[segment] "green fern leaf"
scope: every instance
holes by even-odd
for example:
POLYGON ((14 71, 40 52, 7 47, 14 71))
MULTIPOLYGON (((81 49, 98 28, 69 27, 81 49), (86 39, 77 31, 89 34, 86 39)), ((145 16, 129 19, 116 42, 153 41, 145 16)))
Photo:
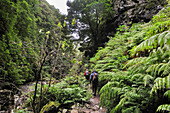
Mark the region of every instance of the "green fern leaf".
POLYGON ((161 105, 157 108, 157 112, 166 111, 170 112, 170 104, 163 104, 165 105, 161 105))
POLYGON ((159 77, 159 80, 157 80, 153 87, 151 91, 151 96, 153 93, 153 92, 157 93, 158 88, 159 90, 164 89, 169 89, 170 87, 170 75, 168 76, 167 76, 163 78, 160 79, 159 77))
POLYGON ((123 112, 120 113, 133 113, 134 112, 134 108, 137 106, 131 106, 133 107, 129 107, 121 111, 123 112))
POLYGON ((166 45, 169 45, 170 43, 170 32, 168 31, 166 31, 160 34, 157 34, 148 39, 144 41, 136 47, 134 48, 133 49, 133 53, 131 49, 131 56, 134 56, 136 53, 136 56, 139 52, 140 51, 150 50, 148 49, 152 50, 154 48, 152 47, 157 48, 159 44, 161 48, 166 45))
POLYGON ((158 74, 159 76, 162 71, 162 75, 161 76, 165 75, 169 72, 170 64, 170 62, 169 64, 170 60, 168 63, 163 63, 159 64, 161 65, 159 69, 158 70, 158 74))
POLYGON ((165 44, 170 45, 170 32, 168 32, 165 36, 164 45, 167 45, 165 44))
POLYGON ((170 90, 168 90, 164 93, 164 97, 168 97, 169 100, 170 98, 170 90))
POLYGON ((161 48, 164 44, 164 39, 165 35, 169 32, 168 31, 164 31, 166 32, 161 33, 158 38, 158 43, 160 46, 161 48))
POLYGON ((119 103, 116 107, 112 109, 110 113, 115 113, 121 109, 124 105, 125 101, 126 101, 127 97, 125 97, 121 99, 119 103))
POLYGON ((145 75, 144 79, 143 77, 144 82, 144 86, 148 85, 150 82, 150 81, 154 79, 151 75, 145 75))

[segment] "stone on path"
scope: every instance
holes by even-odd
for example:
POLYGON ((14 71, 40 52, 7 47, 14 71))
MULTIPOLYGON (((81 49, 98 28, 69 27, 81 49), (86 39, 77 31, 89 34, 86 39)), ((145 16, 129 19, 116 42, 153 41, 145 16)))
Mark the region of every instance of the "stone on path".
POLYGON ((71 113, 78 113, 78 110, 74 110, 76 109, 72 110, 71 109, 71 113))
POLYGON ((99 95, 98 95, 94 97, 89 100, 90 102, 90 104, 85 104, 85 107, 80 107, 78 111, 78 113, 106 113, 106 110, 103 108, 99 106, 100 100, 100 99, 99 95))

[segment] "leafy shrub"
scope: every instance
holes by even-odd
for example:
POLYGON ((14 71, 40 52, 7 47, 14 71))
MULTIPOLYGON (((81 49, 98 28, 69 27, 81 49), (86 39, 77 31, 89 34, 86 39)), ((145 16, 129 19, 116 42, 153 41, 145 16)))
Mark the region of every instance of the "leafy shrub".
MULTIPOLYGON (((44 112, 51 108, 49 107, 55 106, 57 105, 56 109, 63 108, 67 108, 72 107, 70 106, 76 103, 80 103, 83 104, 85 102, 91 97, 91 93, 88 91, 86 90, 88 89, 87 87, 88 81, 83 77, 72 76, 68 76, 60 82, 55 84, 52 84, 44 98, 42 105, 44 106, 41 111, 44 112), (54 103, 58 103, 59 104, 54 104, 54 103)), ((40 87, 39 85, 37 97, 38 96, 40 95, 40 87)), ((27 104, 28 106, 31 101, 30 97, 27 102, 28 102, 27 104)), ((45 90, 48 86, 48 84, 47 84, 43 86, 45 90)), ((32 94, 31 97, 32 99, 32 94)))

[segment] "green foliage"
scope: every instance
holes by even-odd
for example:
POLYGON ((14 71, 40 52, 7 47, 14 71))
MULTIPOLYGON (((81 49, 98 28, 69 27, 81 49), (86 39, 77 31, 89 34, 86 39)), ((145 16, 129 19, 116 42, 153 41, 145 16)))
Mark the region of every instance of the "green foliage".
POLYGON ((138 56, 140 53, 138 52, 145 51, 149 50, 150 51, 155 48, 159 46, 162 47, 170 44, 170 39, 169 32, 167 31, 164 32, 160 34, 157 34, 148 39, 144 41, 136 47, 135 47, 134 51, 131 52, 131 56, 136 56, 134 55, 138 56))
POLYGON ((169 9, 170 8, 166 7, 158 13, 158 15, 154 16, 151 22, 142 24, 141 23, 133 24, 131 28, 125 26, 121 26, 117 30, 119 31, 115 34, 115 38, 111 37, 109 41, 104 48, 100 48, 94 57, 89 60, 93 63, 95 69, 99 72, 99 83, 101 105, 106 107, 108 110, 108 112, 115 113, 126 113, 133 112, 137 113, 146 112, 156 112, 157 106, 164 104, 159 108, 159 112, 168 111, 169 89, 169 85, 170 81, 169 74, 170 67, 169 63, 170 51, 169 47, 170 43, 169 29, 169 9), (165 104, 167 106, 162 106, 165 104))
POLYGON ((163 104, 165 105, 160 105, 157 110, 157 112, 162 111, 160 112, 165 111, 170 112, 170 105, 168 104, 163 104))
POLYGON ((151 95, 152 95, 154 91, 156 94, 158 89, 161 90, 169 89, 170 87, 170 75, 168 76, 167 76, 156 81, 151 91, 151 95))
POLYGON ((31 63, 35 61, 35 59, 30 57, 34 56, 32 54, 34 48, 29 45, 29 41, 33 40, 33 37, 36 36, 35 31, 36 31, 36 27, 31 25, 35 25, 34 17, 35 19, 34 14, 29 13, 34 10, 29 6, 32 4, 28 4, 25 0, 23 1, 19 1, 15 3, 9 0, 3 0, 1 1, 0 2, 1 6, 0 11, 1 18, 0 23, 1 30, 0 31, 1 33, 0 38, 1 36, 0 44, 1 48, 0 52, 1 51, 0 55, 1 59, 0 58, 1 66, 0 64, 1 70, 0 75, 1 79, 5 80, 6 81, 11 81, 16 84, 21 84, 26 81, 31 80, 33 80, 34 70, 33 68, 35 65, 31 63))
POLYGON ((44 66, 49 66, 49 68, 43 69, 42 72, 44 76, 49 75, 52 66, 57 65, 56 68, 58 71, 56 79, 60 75, 64 76, 65 73, 70 73, 66 71, 64 72, 63 69, 69 70, 71 66, 70 58, 74 55, 72 42, 68 40, 69 38, 65 36, 65 34, 61 31, 62 27, 57 25, 61 23, 59 20, 63 16, 55 8, 49 5, 46 1, 32 0, 33 1, 25 0, 20 0, 16 2, 9 0, 1 0, 0 3, 1 7, 0 8, 0 17, 1 15, 0 24, 0 33, 1 31, 0 38, 1 36, 0 43, 0 63, 1 61, 0 68, 0 79, 5 81, 12 82, 15 84, 22 84, 29 81, 33 81, 36 77, 42 60, 45 55, 54 49, 59 50, 57 55, 55 54, 49 56, 46 60, 44 66), (53 59, 56 58, 55 62, 51 63, 51 59, 53 59))
POLYGON ((26 108, 21 110, 14 109, 14 112, 17 113, 24 113, 22 112, 26 113, 29 113, 28 109, 26 108))
MULTIPOLYGON (((85 102, 91 97, 91 93, 87 90, 88 82, 84 77, 72 76, 67 76, 67 77, 61 80, 61 82, 55 83, 50 85, 49 90, 48 90, 46 95, 45 95, 43 103, 42 102, 43 108, 41 109, 41 113, 42 113, 49 110, 51 107, 55 106, 57 109, 67 107, 67 108, 70 107, 76 103, 81 103, 85 102)), ((38 88, 38 91, 37 98, 40 94, 40 85, 38 88)), ((30 102, 31 104, 31 100, 29 98, 27 101, 27 104, 28 106, 30 102)), ((43 86, 45 90, 48 86, 48 84, 47 84, 43 86)), ((35 101, 38 101, 38 97, 37 100, 35 101)))
POLYGON ((106 20, 105 16, 110 12, 112 12, 111 9, 111 8, 107 2, 107 0, 97 0, 99 1, 93 0, 76 0, 72 1, 68 1, 67 4, 69 10, 68 11, 68 16, 67 16, 70 26, 69 25, 69 30, 72 32, 76 32, 79 38, 77 41, 78 41, 81 43, 79 49, 81 52, 85 51, 85 55, 88 56, 92 57, 96 52, 97 48, 102 46, 104 45, 103 42, 105 42, 108 40, 106 36, 106 28, 105 23, 106 25, 106 20), (80 30, 77 30, 78 29, 80 30))
POLYGON ((151 21, 153 25, 149 30, 147 33, 148 37, 148 38, 156 34, 160 33, 169 29, 170 28, 170 24, 168 23, 170 23, 168 18, 170 17, 169 10, 170 12, 170 8, 169 7, 165 7, 165 8, 161 10, 158 14, 153 17, 151 21))
POLYGON ((165 97, 169 97, 167 98, 170 99, 170 90, 167 90, 164 94, 165 97))

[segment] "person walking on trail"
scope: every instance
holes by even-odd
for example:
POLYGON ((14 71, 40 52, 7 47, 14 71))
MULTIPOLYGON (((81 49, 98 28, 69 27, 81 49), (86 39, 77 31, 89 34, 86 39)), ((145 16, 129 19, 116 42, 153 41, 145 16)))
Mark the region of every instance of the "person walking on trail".
POLYGON ((90 77, 90 72, 88 70, 87 68, 84 74, 84 76, 85 76, 88 81, 90 77))
POLYGON ((98 75, 96 71, 94 69, 90 77, 90 84, 92 81, 92 87, 93 95, 96 96, 96 93, 98 85, 98 75))

